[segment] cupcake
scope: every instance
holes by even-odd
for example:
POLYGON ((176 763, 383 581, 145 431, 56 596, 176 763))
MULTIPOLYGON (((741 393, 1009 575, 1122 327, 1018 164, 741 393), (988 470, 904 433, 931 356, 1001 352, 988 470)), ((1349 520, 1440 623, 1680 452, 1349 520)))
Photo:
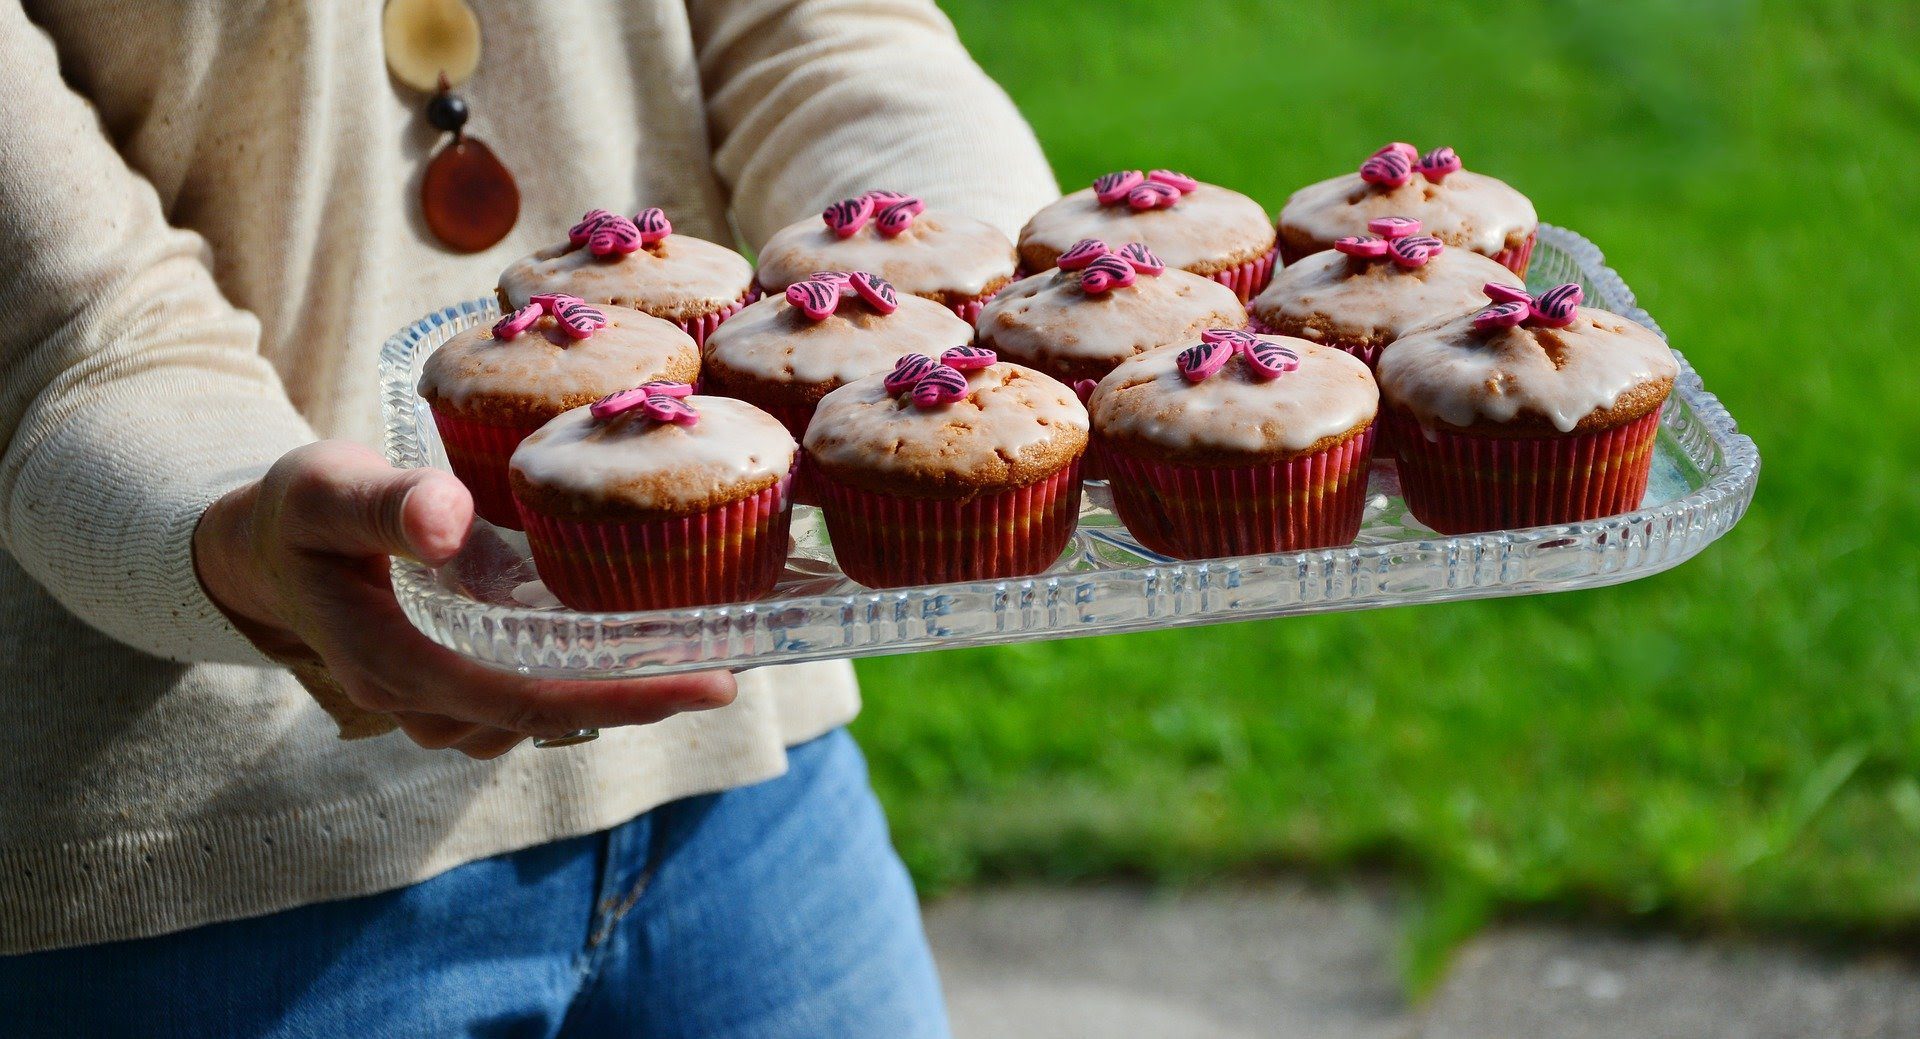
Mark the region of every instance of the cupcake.
POLYGON ((494 524, 518 529, 518 515, 511 499, 507 475, 508 459, 523 439, 554 416, 612 393, 654 380, 692 382, 699 372, 699 350, 690 337, 674 324, 619 306, 591 306, 572 296, 539 295, 490 327, 461 331, 426 359, 418 388, 431 410, 454 473, 472 490, 478 515, 494 524))
POLYGON ((1386 217, 1369 222, 1370 234, 1340 238, 1331 248, 1287 265, 1248 307, 1253 331, 1301 338, 1347 351, 1373 367, 1382 348, 1419 326, 1480 308, 1485 302, 1483 287, 1491 282, 1523 290, 1521 277, 1487 257, 1461 249, 1448 248, 1436 237, 1424 234, 1419 221, 1403 217, 1386 217))
POLYGON ((526 438, 511 459, 511 483, 537 570, 552 593, 572 609, 595 612, 644 610, 745 601, 766 595, 782 573, 789 541, 790 487, 796 444, 778 421, 746 403, 726 398, 691 395, 691 385, 659 382, 621 392, 563 413, 526 438))
POLYGON ((1024 271, 1039 272, 1056 267, 1059 257, 1087 238, 1116 243, 1140 242, 1172 267, 1221 282, 1246 301, 1263 288, 1274 271, 1275 232, 1263 207, 1246 196, 1166 169, 1143 174, 1138 170, 1109 173, 1097 179, 1092 186, 1065 196, 1036 213, 1019 234, 1018 253, 1024 271))
POLYGON ((1070 388, 1032 369, 998 361, 990 350, 959 346, 939 356, 910 355, 891 371, 852 382, 824 397, 803 441, 803 463, 817 488, 834 552, 847 575, 870 588, 993 579, 1037 574, 1057 561, 1076 527, 1080 494, 1079 464, 1087 442, 1087 413, 1070 388))
POLYGON ((1525 196, 1499 180, 1463 169, 1453 149, 1442 147, 1420 155, 1412 145, 1395 142, 1375 153, 1356 172, 1296 190, 1282 210, 1278 222, 1281 252, 1287 264, 1328 249, 1340 238, 1366 234, 1371 221, 1399 215, 1419 220, 1427 232, 1449 246, 1484 255, 1524 277, 1534 245, 1538 222, 1533 205, 1525 196))
POLYGON ((1385 405, 1385 422, 1408 508, 1423 524, 1447 534, 1564 523, 1616 514, 1637 508, 1645 494, 1661 407, 1672 389, 1678 366, 1663 339, 1644 327, 1608 312, 1579 307, 1581 288, 1564 284, 1532 297, 1501 282, 1485 286, 1493 305, 1406 335, 1381 355, 1378 374, 1385 405))
POLYGON ((1091 238, 1059 255, 1057 268, 1025 278, 1002 291, 982 312, 976 324, 977 342, 1008 361, 1036 369, 1078 390, 1088 390, 1121 362, 1137 354, 1163 346, 1192 343, 1204 328, 1244 326, 1247 313, 1232 290, 1217 281, 1167 266, 1141 242, 1115 247, 1091 238))
POLYGON ((1206 331, 1197 346, 1156 350, 1125 361, 1099 383, 1089 402, 1095 453, 1106 468, 1116 513, 1143 546, 1174 558, 1196 559, 1337 547, 1352 543, 1362 522, 1379 391, 1365 365, 1344 351, 1298 339, 1222 329, 1206 331))
POLYGON ((982 305, 1014 277, 1015 261, 1012 245, 1001 231, 982 221, 951 212, 928 210, 919 198, 890 191, 874 191, 832 204, 817 218, 806 219, 776 232, 759 253, 758 283, 766 295, 775 295, 821 271, 868 271, 892 283, 899 292, 931 299, 971 323, 982 305))
POLYGON ((899 295, 887 281, 867 272, 822 272, 747 307, 717 331, 704 346, 703 390, 747 401, 778 418, 796 438, 803 436, 818 402, 830 392, 861 377, 889 371, 900 358, 912 354, 939 355, 943 350, 971 342, 973 328, 948 308, 926 298, 899 295))
POLYGON ((497 291, 504 311, 523 307, 537 294, 568 294, 593 303, 626 307, 675 323, 700 343, 722 322, 755 298, 752 264, 734 250, 700 239, 674 233, 663 211, 651 207, 630 219, 604 210, 591 210, 568 232, 568 241, 515 261, 500 276, 497 291))

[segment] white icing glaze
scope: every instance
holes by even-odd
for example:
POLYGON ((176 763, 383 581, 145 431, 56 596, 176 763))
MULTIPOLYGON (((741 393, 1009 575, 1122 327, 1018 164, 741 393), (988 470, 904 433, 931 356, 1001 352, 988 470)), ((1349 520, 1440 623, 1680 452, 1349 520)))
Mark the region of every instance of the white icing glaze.
POLYGON ((1437 186, 1416 173, 1410 182, 1397 188, 1369 185, 1355 172, 1314 184, 1295 191, 1281 211, 1279 223, 1283 229, 1303 234, 1325 247, 1342 236, 1366 234, 1370 220, 1391 216, 1405 216, 1421 220, 1423 233, 1434 235, 1446 243, 1491 256, 1505 249, 1509 236, 1531 234, 1539 224, 1534 207, 1524 195, 1499 180, 1464 169, 1448 176, 1437 186))
POLYGON ((1603 311, 1579 308, 1573 325, 1560 329, 1521 326, 1483 335, 1472 328, 1472 314, 1421 329, 1397 341, 1380 356, 1377 375, 1387 402, 1408 411, 1426 426, 1445 423, 1462 428, 1483 420, 1504 424, 1523 414, 1541 417, 1563 432, 1572 431, 1587 415, 1613 407, 1629 390, 1677 375, 1677 365, 1663 340, 1639 324, 1603 311))
POLYGON ((1015 273, 1016 262, 1012 244, 991 224, 955 213, 929 210, 920 214, 906 230, 894 238, 884 238, 871 224, 846 240, 836 237, 817 214, 778 231, 758 254, 760 286, 772 295, 820 270, 868 271, 888 280, 901 293, 933 297, 943 294, 969 298, 985 292, 988 286, 1015 273))
POLYGON ((495 340, 488 325, 469 329, 454 336, 425 361, 419 387, 421 394, 435 396, 458 407, 484 398, 537 399, 575 403, 591 400, 680 370, 682 378, 697 372, 699 352, 690 336, 670 322, 621 307, 598 304, 609 323, 585 340, 575 340, 559 330, 553 317, 541 317, 535 325, 511 340, 495 340))
POLYGON ((1019 240, 1023 255, 1031 244, 1056 256, 1084 238, 1096 238, 1113 245, 1141 241, 1170 267, 1213 273, 1228 257, 1239 263, 1263 253, 1274 243, 1274 228, 1261 205, 1243 194, 1210 184, 1202 184, 1169 209, 1135 211, 1125 204, 1101 206, 1090 187, 1067 195, 1037 212, 1022 229, 1019 240))
POLYGON ((1237 328, 1244 324, 1245 312, 1232 290, 1211 279, 1170 268, 1157 276, 1139 275, 1133 285, 1093 296, 1080 290, 1081 272, 1048 271, 1011 284, 983 309, 976 323, 979 341, 1012 361, 1046 367, 1075 362, 1116 363, 1137 353, 1169 344, 1195 342, 1201 330, 1218 327, 1237 328))
POLYGON ((1450 246, 1419 268, 1405 269, 1386 259, 1355 259, 1330 249, 1311 255, 1277 273, 1271 285, 1249 304, 1249 311, 1274 327, 1284 319, 1309 325, 1297 334, 1312 339, 1326 330, 1342 337, 1387 342, 1423 325, 1487 305, 1483 287, 1490 282, 1524 288, 1524 281, 1503 265, 1475 252, 1450 246))
POLYGON ((1261 336, 1298 352, 1302 366, 1269 381, 1252 376, 1243 358, 1235 356, 1221 371, 1198 383, 1189 383, 1178 370, 1175 360, 1184 346, 1172 346, 1142 354, 1122 363, 1097 386, 1089 403, 1094 428, 1102 435, 1129 442, 1158 445, 1177 452, 1219 452, 1250 455, 1299 453, 1326 437, 1341 435, 1374 418, 1380 394, 1365 364, 1343 351, 1285 336, 1261 336))
POLYGON ((710 500, 718 489, 759 483, 789 471, 797 448, 790 434, 775 418, 748 404, 729 398, 695 395, 684 399, 698 412, 699 420, 693 427, 652 422, 636 410, 606 421, 595 420, 586 406, 562 413, 525 439, 513 455, 509 466, 530 483, 594 501, 616 501, 642 509, 670 510, 710 500))
POLYGON ((1063 430, 1078 430, 1083 444, 1088 422, 1086 410, 1068 387, 1032 369, 1004 362, 967 373, 970 396, 954 404, 922 410, 911 403, 909 394, 887 394, 882 373, 849 383, 822 398, 804 438, 807 453, 825 465, 855 467, 881 473, 922 473, 931 469, 962 473, 990 470, 1029 449, 1057 441, 1063 430))
POLYGON ((737 252, 705 240, 672 234, 651 248, 643 248, 618 259, 595 257, 589 250, 560 244, 513 262, 500 276, 499 289, 510 308, 522 307, 533 294, 552 292, 571 294, 593 303, 614 303, 669 317, 697 316, 729 305, 752 287, 753 266, 737 252))
POLYGON ((778 294, 750 305, 721 325, 705 342, 705 355, 727 368, 765 381, 804 384, 842 384, 876 372, 889 371, 900 357, 917 352, 937 357, 944 350, 971 342, 973 327, 943 305, 917 296, 901 295, 899 310, 882 316, 860 300, 843 300, 837 312, 819 323, 808 319, 778 294))

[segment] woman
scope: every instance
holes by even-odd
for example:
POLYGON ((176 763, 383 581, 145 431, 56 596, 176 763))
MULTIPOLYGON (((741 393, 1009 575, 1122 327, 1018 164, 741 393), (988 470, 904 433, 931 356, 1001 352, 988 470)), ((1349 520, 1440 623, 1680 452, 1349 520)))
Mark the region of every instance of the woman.
POLYGON ((0 742, 0 996, 12 1034, 937 1035, 946 1028, 911 892, 844 726, 859 701, 844 663, 622 682, 542 682, 480 669, 424 640, 401 616, 384 581, 386 555, 444 560, 465 537, 472 500, 447 473, 391 470, 374 452, 376 344, 428 308, 485 293, 506 262, 543 244, 592 206, 663 206, 681 231, 753 243, 832 199, 886 185, 1012 229, 1055 190, 1034 138, 928 0, 477 1, 485 51, 464 93, 475 113, 470 126, 514 171, 525 203, 512 234, 486 252, 459 256, 435 245, 417 213, 418 175, 439 136, 418 115, 424 99, 388 78, 378 4, 0 2, 0 443, 0 742), (398 732, 343 741, 318 700, 390 717, 398 732), (590 726, 607 730, 596 743, 549 751, 522 742, 590 726))

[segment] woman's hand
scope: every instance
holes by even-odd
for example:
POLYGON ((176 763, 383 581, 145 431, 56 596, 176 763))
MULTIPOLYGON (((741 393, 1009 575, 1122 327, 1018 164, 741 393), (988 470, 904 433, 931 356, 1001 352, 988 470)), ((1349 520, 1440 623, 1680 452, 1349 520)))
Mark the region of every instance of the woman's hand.
POLYGON ((565 681, 532 679, 482 667, 430 641, 405 620, 390 587, 387 556, 399 555, 437 566, 459 551, 474 517, 471 495, 450 473, 432 469, 396 470, 367 447, 328 440, 283 455, 259 482, 238 489, 208 507, 194 535, 195 564, 208 595, 267 653, 279 660, 323 665, 353 706, 390 715, 414 742, 428 748, 452 747, 475 758, 498 757, 527 737, 552 737, 578 730, 658 721, 682 711, 724 707, 736 694, 734 677, 724 671, 620 681, 565 681))

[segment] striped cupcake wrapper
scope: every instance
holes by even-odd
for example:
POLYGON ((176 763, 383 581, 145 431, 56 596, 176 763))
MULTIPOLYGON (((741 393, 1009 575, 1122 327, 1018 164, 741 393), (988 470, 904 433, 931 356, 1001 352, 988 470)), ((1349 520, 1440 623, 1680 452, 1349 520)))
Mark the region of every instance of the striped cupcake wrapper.
POLYGON ((761 297, 761 291, 756 282, 736 300, 719 310, 695 318, 677 319, 673 322, 693 338, 697 346, 704 346, 707 337, 725 321, 761 297))
MULTIPOLYGON (((1323 344, 1343 351, 1365 363, 1371 372, 1376 368, 1378 358, 1383 347, 1371 343, 1356 344, 1336 339, 1323 344)), ((1291 335, 1270 326, 1256 316, 1250 314, 1247 330, 1256 334, 1269 335, 1291 335)))
POLYGON ((876 588, 1020 577, 1040 573, 1059 559, 1077 524, 1081 487, 1078 459, 1057 473, 1028 485, 959 500, 918 499, 851 488, 817 472, 815 481, 836 558, 849 577, 866 586, 876 588))
POLYGON ((1209 275, 1214 280, 1233 290, 1243 305, 1266 288, 1272 277, 1279 254, 1277 245, 1258 258, 1209 275))
POLYGON ((1492 258, 1524 279, 1528 270, 1537 240, 1537 230, 1528 235, 1519 247, 1506 249, 1496 254, 1492 258))
POLYGON ((525 438, 538 429, 539 425, 513 426, 484 423, 433 409, 433 416, 453 472, 469 489, 480 517, 499 527, 520 530, 520 518, 512 496, 508 475, 508 464, 513 453, 525 438))
POLYGON ((782 573, 789 545, 791 476, 752 496, 697 515, 642 522, 586 522, 551 518, 523 505, 520 510, 534 561, 543 582, 569 608, 587 612, 619 612, 710 605, 759 599, 771 591, 782 573))
POLYGON ((1506 439, 1443 431, 1426 432, 1412 416, 1391 411, 1386 423, 1398 464, 1399 480, 1409 510, 1424 524, 1445 535, 1576 522, 1620 514, 1637 508, 1645 497, 1658 427, 1659 410, 1624 425, 1596 432, 1558 437, 1506 439))
POLYGON ((1372 425, 1360 434, 1322 451, 1266 466, 1206 467, 1139 459, 1100 444, 1098 451, 1109 472, 1109 485, 1117 515, 1141 544, 1159 553, 1181 559, 1202 559, 1337 547, 1350 544, 1359 532, 1366 502, 1368 469, 1375 429, 1372 425))

